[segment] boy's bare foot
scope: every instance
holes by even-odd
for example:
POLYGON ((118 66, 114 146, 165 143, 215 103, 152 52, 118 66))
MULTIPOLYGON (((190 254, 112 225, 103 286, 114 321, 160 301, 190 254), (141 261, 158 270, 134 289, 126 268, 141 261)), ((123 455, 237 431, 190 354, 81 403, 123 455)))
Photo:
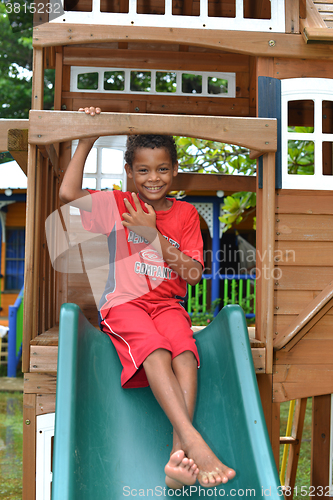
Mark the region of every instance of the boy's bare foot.
POLYGON ((205 442, 199 433, 193 441, 189 442, 188 446, 184 447, 186 454, 194 460, 199 469, 199 473, 197 477, 200 484, 203 486, 209 487, 223 483, 224 484, 235 477, 236 472, 222 463, 216 456, 205 442))
POLYGON ((167 486, 172 489, 181 489, 185 485, 193 485, 196 481, 199 470, 193 460, 186 457, 184 451, 180 450, 171 455, 170 459, 165 468, 166 479, 165 480, 167 486))

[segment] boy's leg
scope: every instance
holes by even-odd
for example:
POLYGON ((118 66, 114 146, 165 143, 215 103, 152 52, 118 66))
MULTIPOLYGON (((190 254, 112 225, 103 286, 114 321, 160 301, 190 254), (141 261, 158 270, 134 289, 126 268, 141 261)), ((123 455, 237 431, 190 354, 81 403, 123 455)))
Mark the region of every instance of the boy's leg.
POLYGON ((199 469, 198 480, 204 486, 210 486, 218 484, 225 483, 235 475, 235 471, 222 464, 209 447, 198 432, 194 428, 186 404, 182 389, 172 368, 171 355, 169 351, 162 349, 157 349, 148 356, 143 364, 150 386, 157 400, 169 419, 179 438, 181 448, 188 457, 193 460, 199 469))
MULTIPOLYGON (((169 461, 165 467, 166 479, 167 486, 174 489, 181 488, 184 484, 188 485, 195 484, 199 470, 193 460, 187 458, 182 450, 181 441, 175 429, 173 429, 173 445, 169 461)), ((181 388, 189 416, 192 423, 195 408, 197 388, 197 361, 194 355, 191 351, 186 351, 172 359, 172 368, 181 388)))

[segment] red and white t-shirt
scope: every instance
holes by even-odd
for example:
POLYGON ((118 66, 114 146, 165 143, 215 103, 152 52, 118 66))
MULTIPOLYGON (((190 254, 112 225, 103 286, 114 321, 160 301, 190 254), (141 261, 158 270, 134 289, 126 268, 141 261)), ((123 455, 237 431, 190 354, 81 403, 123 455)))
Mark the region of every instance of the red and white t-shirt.
MULTIPOLYGON (((81 218, 84 229, 90 232, 99 233, 106 235, 109 255, 109 266, 107 283, 99 305, 102 318, 106 315, 109 308, 131 301, 139 297, 151 302, 175 299, 181 302, 186 295, 186 282, 166 263, 158 252, 142 237, 122 225, 122 214, 128 212, 124 203, 124 197, 135 207, 131 192, 111 191, 89 191, 92 197, 92 212, 81 211, 81 218)), ((187 202, 170 199, 173 203, 169 210, 156 212, 156 225, 158 230, 169 242, 183 253, 203 264, 203 243, 200 228, 199 216, 195 208, 187 202)), ((143 210, 147 212, 143 202, 139 199, 143 210)))

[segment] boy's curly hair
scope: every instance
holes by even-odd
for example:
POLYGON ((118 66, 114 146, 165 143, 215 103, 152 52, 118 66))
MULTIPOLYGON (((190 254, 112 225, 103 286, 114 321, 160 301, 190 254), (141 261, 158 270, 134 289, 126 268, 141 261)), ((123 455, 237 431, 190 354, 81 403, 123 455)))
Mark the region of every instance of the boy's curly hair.
POLYGON ((177 162, 177 154, 176 145, 173 137, 165 135, 129 135, 127 141, 127 148, 125 154, 125 160, 132 169, 135 151, 140 148, 165 148, 169 153, 173 165, 177 162))

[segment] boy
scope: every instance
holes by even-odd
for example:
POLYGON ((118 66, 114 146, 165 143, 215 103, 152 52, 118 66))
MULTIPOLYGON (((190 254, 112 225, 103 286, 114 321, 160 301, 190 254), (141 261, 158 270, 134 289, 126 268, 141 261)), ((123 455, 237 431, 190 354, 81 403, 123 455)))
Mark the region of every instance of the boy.
MULTIPOLYGON (((194 484, 197 478, 201 485, 208 487, 224 483, 235 476, 235 471, 222 464, 192 425, 196 394, 199 359, 192 333, 189 317, 180 303, 186 292, 186 283, 194 285, 200 281, 203 269, 202 243, 198 213, 189 203, 166 198, 178 169, 175 144, 172 138, 167 136, 129 136, 125 155, 127 176, 133 180, 138 193, 106 192, 90 192, 82 189, 82 178, 85 161, 96 138, 81 139, 65 174, 60 190, 60 197, 63 202, 73 204, 81 209, 81 219, 85 230, 107 234, 110 257, 110 267, 108 281, 99 306, 101 329, 108 334, 116 348, 123 367, 121 382, 123 387, 142 387, 149 384, 154 395, 173 426, 173 445, 169 461, 165 467, 167 487, 177 489, 194 484)), ((79 109, 93 116, 100 113, 100 108, 79 109)))

